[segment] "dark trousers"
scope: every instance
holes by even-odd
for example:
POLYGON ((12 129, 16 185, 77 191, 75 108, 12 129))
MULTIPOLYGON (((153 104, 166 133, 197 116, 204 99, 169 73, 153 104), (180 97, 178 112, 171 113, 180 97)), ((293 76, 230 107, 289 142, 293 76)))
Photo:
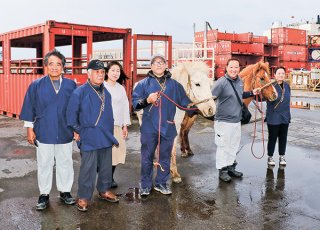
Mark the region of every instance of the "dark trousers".
MULTIPOLYGON (((158 134, 141 133, 141 188, 152 188, 153 170, 153 165, 156 148, 158 144, 158 134)), ((170 169, 171 151, 173 146, 174 138, 166 138, 160 137, 160 146, 159 163, 165 171, 161 171, 160 166, 157 167, 157 173, 155 179, 155 185, 166 184, 170 176, 170 169)))
POLYGON ((78 198, 84 199, 91 200, 96 180, 97 172, 98 174, 98 178, 96 187, 99 192, 103 193, 110 189, 112 181, 112 147, 91 151, 81 152, 81 163, 79 176, 78 181, 78 198))
POLYGON ((285 155, 286 150, 287 138, 289 124, 272 125, 268 124, 268 143, 267 147, 268 151, 268 156, 273 156, 277 140, 278 138, 278 147, 279 155, 285 155))

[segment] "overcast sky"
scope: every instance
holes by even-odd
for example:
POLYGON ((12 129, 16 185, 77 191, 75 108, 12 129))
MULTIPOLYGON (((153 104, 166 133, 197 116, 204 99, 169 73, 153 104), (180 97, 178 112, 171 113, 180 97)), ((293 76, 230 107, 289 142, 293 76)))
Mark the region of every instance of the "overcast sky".
POLYGON ((211 24, 212 28, 217 28, 222 31, 241 33, 248 32, 252 32, 256 35, 262 35, 264 31, 271 27, 272 23, 276 21, 281 21, 284 25, 297 21, 316 20, 317 15, 320 14, 320 5, 319 0, 310 0, 306 1, 298 0, 285 1, 279 0, 221 0, 217 1, 213 0, 125 0, 115 0, 111 1, 107 0, 56 0, 52 1, 36 0, 24 1, 26 0, 18 0, 12 1, 7 0, 1 1, 0 26, 0 33, 2 33, 32 25, 44 23, 47 20, 53 20, 72 23, 104 26, 126 28, 132 28, 133 33, 147 33, 162 34, 166 33, 173 36, 173 42, 192 42, 193 30, 193 23, 196 23, 196 31, 204 30, 204 22, 207 21, 211 24))

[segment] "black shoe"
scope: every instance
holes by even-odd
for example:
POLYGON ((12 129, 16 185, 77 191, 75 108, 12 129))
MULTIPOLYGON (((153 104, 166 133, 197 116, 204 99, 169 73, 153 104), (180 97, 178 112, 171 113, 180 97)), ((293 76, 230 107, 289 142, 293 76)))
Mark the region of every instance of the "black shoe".
POLYGON ((231 182, 232 179, 231 178, 228 173, 228 169, 227 171, 226 167, 223 168, 219 170, 219 179, 225 182, 231 182))
POLYGON ((42 194, 39 196, 38 203, 36 206, 36 210, 40 211, 46 209, 48 204, 49 204, 49 194, 42 194))
POLYGON ((233 165, 227 167, 228 171, 228 174, 233 177, 236 177, 241 178, 243 175, 243 173, 235 170, 235 166, 233 165))
POLYGON ((66 204, 71 205, 72 205, 76 203, 75 199, 71 196, 70 192, 60 192, 60 200, 66 204))
POLYGON ((111 188, 117 188, 118 186, 118 185, 113 179, 111 186, 111 188))

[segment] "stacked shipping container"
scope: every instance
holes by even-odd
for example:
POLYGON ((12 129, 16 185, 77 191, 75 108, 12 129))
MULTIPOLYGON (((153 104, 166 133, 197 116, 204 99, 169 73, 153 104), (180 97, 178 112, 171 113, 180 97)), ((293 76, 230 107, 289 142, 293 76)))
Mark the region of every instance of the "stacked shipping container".
MULTIPOLYGON (((217 30, 210 30, 205 33, 204 31, 198 32, 195 33, 195 42, 201 43, 204 48, 205 45, 209 48, 214 48, 215 62, 215 78, 221 77, 224 73, 227 60, 232 57, 238 58, 241 62, 241 67, 254 63, 261 60, 269 62, 271 69, 272 69, 280 65, 285 67, 288 69, 318 67, 320 62, 320 36, 311 36, 308 43, 313 45, 308 48, 306 44, 306 31, 297 29, 283 27, 281 28, 273 28, 271 31, 271 43, 268 43, 268 38, 265 36, 255 36, 251 33, 246 33, 238 34, 234 33, 220 32, 217 30), (308 65, 308 60, 312 63, 308 65)), ((212 57, 213 55, 212 51, 208 51, 207 57, 212 57)))
POLYGON ((264 51, 264 43, 267 43, 268 39, 264 36, 255 36, 251 33, 234 33, 220 32, 216 29, 217 30, 210 30, 206 32, 203 31, 195 33, 195 42, 201 43, 203 47, 214 48, 214 54, 210 51, 208 51, 207 56, 209 58, 214 56, 215 60, 215 77, 217 78, 223 76, 225 71, 226 64, 228 59, 235 57, 239 59, 241 63, 241 67, 245 67, 246 65, 255 63, 258 61, 263 59, 264 51))
POLYGON ((273 44, 278 44, 279 65, 283 66, 287 69, 303 68, 307 68, 307 56, 306 35, 306 31, 297 29, 283 27, 281 28, 273 28, 271 31, 271 40, 273 44))

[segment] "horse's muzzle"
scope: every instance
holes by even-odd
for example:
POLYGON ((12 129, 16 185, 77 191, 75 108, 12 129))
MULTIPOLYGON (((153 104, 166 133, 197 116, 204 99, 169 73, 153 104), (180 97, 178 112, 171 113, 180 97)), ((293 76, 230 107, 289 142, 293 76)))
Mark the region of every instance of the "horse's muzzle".
POLYGON ((208 111, 208 115, 209 117, 214 115, 214 109, 211 107, 209 107, 208 111))

